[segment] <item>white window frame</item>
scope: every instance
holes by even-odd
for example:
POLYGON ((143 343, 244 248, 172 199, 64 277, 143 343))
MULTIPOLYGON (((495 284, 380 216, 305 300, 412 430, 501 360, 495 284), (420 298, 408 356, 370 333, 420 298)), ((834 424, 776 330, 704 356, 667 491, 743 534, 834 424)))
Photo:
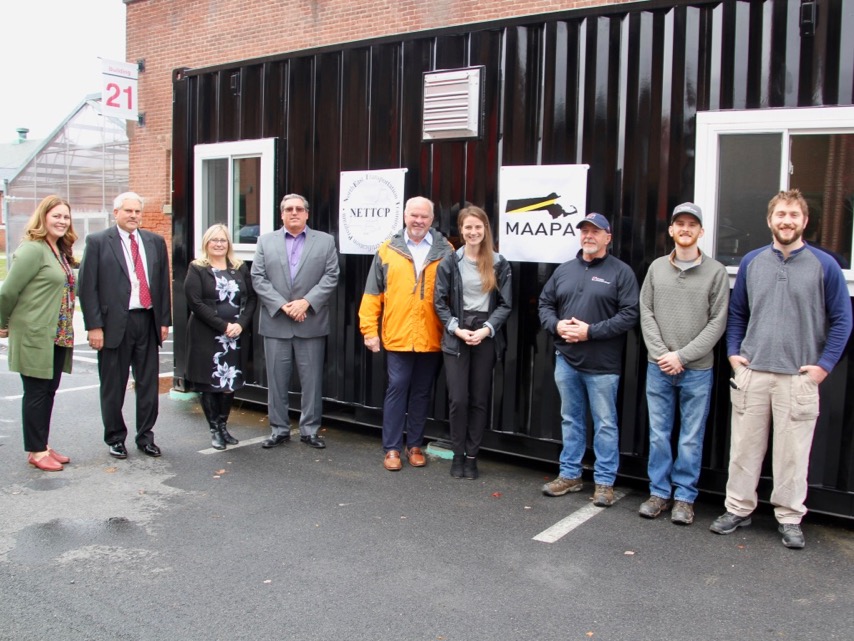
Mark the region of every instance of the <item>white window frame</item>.
MULTIPOLYGON (((193 255, 198 256, 201 249, 201 240, 206 228, 202 209, 203 197, 202 193, 203 185, 202 175, 204 160, 227 159, 229 169, 228 228, 233 230, 234 210, 232 187, 233 160, 242 158, 253 157, 261 157, 260 182, 259 188, 260 192, 260 234, 273 231, 277 209, 275 201, 275 138, 269 138, 231 142, 194 145, 194 222, 193 255)), ((253 260, 255 252, 256 244, 233 242, 235 255, 242 260, 253 260)))
MULTIPOLYGON (((839 133, 854 134, 854 107, 811 107, 809 108, 742 110, 703 112, 697 112, 695 177, 694 194, 695 202, 702 207, 706 232, 699 242, 700 248, 711 257, 716 255, 718 214, 716 210, 718 189, 719 139, 721 135, 737 133, 781 133, 784 153, 781 154, 780 180, 781 189, 788 188, 789 180, 789 137, 798 134, 828 134, 839 133)), ((844 270, 850 296, 854 296, 854 269, 844 270)), ((733 280, 738 270, 737 266, 729 266, 728 270, 733 280)))

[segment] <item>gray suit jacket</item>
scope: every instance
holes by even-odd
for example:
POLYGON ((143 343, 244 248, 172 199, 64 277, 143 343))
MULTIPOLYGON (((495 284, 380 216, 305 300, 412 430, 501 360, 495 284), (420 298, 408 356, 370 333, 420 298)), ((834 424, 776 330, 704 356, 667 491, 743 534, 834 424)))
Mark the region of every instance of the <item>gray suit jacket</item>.
POLYGON ((263 336, 279 338, 308 338, 329 335, 329 301, 337 286, 339 271, 339 261, 333 236, 306 227, 306 237, 295 279, 292 283, 286 251, 284 231, 280 229, 263 235, 259 237, 251 270, 252 282, 261 306, 259 332, 263 336), (305 321, 299 323, 288 317, 281 309, 285 303, 305 298, 310 304, 305 321))

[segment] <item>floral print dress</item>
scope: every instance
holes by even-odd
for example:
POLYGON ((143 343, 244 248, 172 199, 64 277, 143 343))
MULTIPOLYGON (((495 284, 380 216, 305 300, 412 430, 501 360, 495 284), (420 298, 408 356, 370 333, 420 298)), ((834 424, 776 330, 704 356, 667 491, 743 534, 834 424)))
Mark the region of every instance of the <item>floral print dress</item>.
MULTIPOLYGON (((208 389, 203 391, 222 392, 231 392, 243 386, 243 373, 239 367, 240 363, 239 353, 240 345, 240 338, 231 338, 223 333, 216 337, 217 345, 213 356, 211 382, 208 389)), ((216 311, 218 317, 229 323, 236 323, 240 315, 241 297, 240 285, 229 270, 219 270, 212 268, 216 286, 216 311)))

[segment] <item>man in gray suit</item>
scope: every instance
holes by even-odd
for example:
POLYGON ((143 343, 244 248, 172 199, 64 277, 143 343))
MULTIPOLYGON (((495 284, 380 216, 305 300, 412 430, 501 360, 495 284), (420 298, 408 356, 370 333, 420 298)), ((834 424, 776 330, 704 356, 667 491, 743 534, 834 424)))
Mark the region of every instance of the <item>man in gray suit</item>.
POLYGON ((329 301, 336 288, 339 274, 338 256, 333 236, 308 228, 309 205, 304 196, 288 193, 281 202, 280 209, 284 228, 259 237, 251 271, 253 284, 261 305, 259 331, 264 338, 268 392, 268 411, 272 435, 261 444, 266 449, 278 446, 290 440, 288 389, 294 360, 296 365, 302 390, 301 415, 299 425, 301 442, 315 448, 324 449, 325 443, 317 434, 321 422, 323 367, 326 337, 329 332, 329 301))

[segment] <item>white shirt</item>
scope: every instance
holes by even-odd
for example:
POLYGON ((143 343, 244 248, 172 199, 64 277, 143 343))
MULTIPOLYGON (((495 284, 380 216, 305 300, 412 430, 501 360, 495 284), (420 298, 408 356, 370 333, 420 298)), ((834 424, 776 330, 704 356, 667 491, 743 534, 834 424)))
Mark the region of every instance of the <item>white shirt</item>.
POLYGON ((404 230, 406 245, 409 249, 413 257, 413 261, 415 269, 416 281, 417 281, 423 268, 427 256, 432 246, 432 234, 429 230, 421 242, 416 243, 409 237, 408 230, 404 230))
MULTIPOLYGON (((130 234, 119 226, 118 229, 123 247, 123 251, 125 258, 131 285, 131 294, 129 304, 129 309, 143 309, 139 296, 139 282, 137 277, 132 255, 130 241, 130 234)), ((146 279, 150 289, 150 278, 148 274, 146 255, 144 245, 138 232, 135 232, 136 239, 138 246, 141 262, 146 275, 146 279)))

